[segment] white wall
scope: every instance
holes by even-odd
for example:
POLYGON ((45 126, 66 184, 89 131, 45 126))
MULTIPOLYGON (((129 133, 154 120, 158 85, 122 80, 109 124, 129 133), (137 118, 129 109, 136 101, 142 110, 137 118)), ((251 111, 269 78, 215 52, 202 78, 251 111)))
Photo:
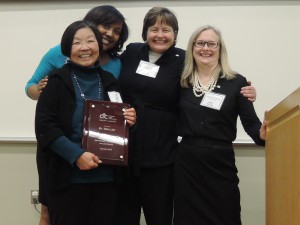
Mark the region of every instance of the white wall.
MULTIPOLYGON (((300 82, 300 68, 298 64, 300 53, 300 1, 166 1, 110 1, 84 2, 80 1, 56 3, 40 1, 33 3, 0 3, 0 26, 3 30, 0 36, 0 47, 1 51, 0 58, 1 66, 0 89, 0 105, 4 106, 1 111, 0 124, 0 139, 8 139, 12 138, 23 139, 34 137, 33 122, 35 103, 25 96, 24 88, 27 81, 32 74, 44 53, 50 48, 59 43, 62 34, 67 25, 76 20, 82 19, 89 9, 99 4, 113 4, 124 14, 131 29, 129 42, 141 41, 142 20, 146 12, 154 5, 169 6, 178 16, 180 28, 177 47, 185 48, 190 34, 199 26, 206 24, 214 25, 221 29, 228 49, 229 57, 232 67, 252 81, 258 92, 258 98, 255 104, 258 114, 262 119, 265 110, 271 108, 298 87, 300 82)), ((242 129, 238 130, 238 140, 250 140, 242 129)))
POLYGON ((16 225, 20 224, 27 225, 37 225, 38 223, 39 214, 38 213, 31 204, 30 197, 30 190, 38 190, 38 181, 35 160, 35 145, 28 143, 6 143, 0 142, 0 210, 0 225, 16 225))
MULTIPOLYGON (((178 41, 178 47, 185 48, 188 39, 193 30, 200 25, 209 24, 214 25, 221 29, 229 52, 229 57, 232 67, 253 82, 258 92, 258 99, 254 104, 261 119, 265 109, 269 109, 298 87, 300 82, 300 70, 298 65, 300 57, 300 1, 113 1, 69 1, 61 2, 35 1, 30 3, 24 2, 11 1, 7 3, 0 2, 0 26, 2 30, 0 37, 0 63, 1 67, 0 82, 0 103, 1 107, 0 130, 0 224, 7 225, 14 225, 18 224, 31 225, 38 223, 38 215, 30 202, 30 190, 38 188, 35 160, 35 144, 25 140, 34 138, 33 122, 35 103, 25 96, 24 88, 27 81, 32 74, 40 59, 47 50, 58 43, 63 32, 67 25, 74 21, 82 18, 90 8, 102 4, 113 4, 124 14, 131 29, 130 40, 127 42, 141 41, 142 20, 145 14, 151 7, 156 5, 168 7, 174 11, 178 17, 180 27, 178 41)), ((264 149, 250 145, 241 145, 236 147, 237 164, 239 171, 242 205, 242 219, 244 225, 265 225, 265 158, 264 149)), ((239 129, 238 136, 239 142, 246 142, 250 139, 239 129)))

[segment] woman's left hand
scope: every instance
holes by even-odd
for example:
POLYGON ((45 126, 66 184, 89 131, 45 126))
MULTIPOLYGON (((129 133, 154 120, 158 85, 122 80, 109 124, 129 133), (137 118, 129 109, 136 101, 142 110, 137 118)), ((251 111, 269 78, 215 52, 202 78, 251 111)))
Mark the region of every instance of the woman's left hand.
MULTIPOLYGON (((267 123, 264 117, 264 120, 261 126, 260 131, 260 137, 263 141, 264 140, 266 139, 267 127, 267 123)), ((267 112, 266 110, 265 114, 267 112)))
POLYGON ((242 93, 244 97, 248 98, 249 101, 254 102, 256 99, 256 91, 255 87, 251 86, 251 81, 248 81, 248 84, 249 86, 242 87, 241 90, 241 95, 242 93))
POLYGON ((133 126, 135 124, 136 120, 136 112, 134 108, 128 108, 127 110, 126 108, 123 114, 127 122, 130 126, 133 126))

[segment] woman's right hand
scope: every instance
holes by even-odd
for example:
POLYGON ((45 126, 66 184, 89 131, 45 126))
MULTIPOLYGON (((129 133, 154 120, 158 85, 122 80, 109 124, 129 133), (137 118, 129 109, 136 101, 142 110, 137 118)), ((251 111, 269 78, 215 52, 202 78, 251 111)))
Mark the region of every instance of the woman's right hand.
POLYGON ((31 99, 35 100, 39 100, 38 99, 42 90, 46 87, 48 80, 48 76, 44 77, 46 78, 41 79, 38 83, 38 84, 33 85, 28 88, 28 95, 31 99))
POLYGON ((40 94, 45 87, 46 87, 48 80, 48 76, 46 76, 46 77, 40 80, 37 86, 37 92, 39 96, 40 94))
POLYGON ((79 167, 80 170, 88 170, 92 169, 97 168, 100 163, 102 163, 100 159, 95 155, 92 153, 88 152, 84 152, 81 156, 80 155, 76 161, 76 165, 79 167))

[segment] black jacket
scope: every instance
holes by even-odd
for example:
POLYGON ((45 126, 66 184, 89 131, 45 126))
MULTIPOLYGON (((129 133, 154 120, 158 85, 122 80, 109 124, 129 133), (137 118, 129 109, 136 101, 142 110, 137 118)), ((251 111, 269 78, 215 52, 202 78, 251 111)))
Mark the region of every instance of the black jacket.
MULTIPOLYGON (((71 167, 66 161, 49 150, 49 147, 54 140, 60 136, 64 135, 64 136, 69 137, 72 131, 72 119, 76 104, 76 97, 72 80, 72 71, 71 64, 68 63, 61 68, 53 72, 49 77, 48 83, 40 96, 36 107, 35 124, 35 129, 37 141, 37 162, 40 178, 42 180, 46 182, 45 184, 50 190, 68 187, 70 183, 71 167)), ((99 73, 102 80, 105 96, 105 100, 109 100, 107 93, 107 91, 118 91, 118 85, 116 80, 113 75, 99 68, 99 73)))
POLYGON ((178 103, 180 88, 180 78, 184 63, 185 51, 179 48, 171 47, 154 63, 160 67, 155 79, 135 73, 141 60, 149 62, 149 48, 147 44, 143 43, 134 43, 129 45, 121 56, 122 66, 121 72, 119 80, 123 95, 124 102, 130 103, 136 109, 137 115, 137 121, 134 130, 130 133, 129 154, 129 163, 135 175, 138 175, 141 167, 148 168, 153 168, 172 164, 177 141, 176 127, 178 103))

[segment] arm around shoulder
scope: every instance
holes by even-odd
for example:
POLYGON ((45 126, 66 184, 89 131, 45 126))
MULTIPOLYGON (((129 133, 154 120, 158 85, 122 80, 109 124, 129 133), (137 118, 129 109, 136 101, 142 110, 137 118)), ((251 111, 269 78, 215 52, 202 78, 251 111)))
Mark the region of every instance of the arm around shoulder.
POLYGON ((33 85, 32 85, 28 88, 27 93, 28 96, 33 100, 38 100, 40 93, 38 90, 38 86, 39 85, 35 84, 33 85))
POLYGON ((38 99, 42 89, 46 86, 47 82, 47 78, 46 76, 50 74, 53 70, 62 67, 65 63, 67 57, 66 57, 62 55, 60 45, 57 45, 49 50, 43 57, 40 62, 34 73, 26 85, 25 90, 26 93, 31 99, 36 100, 38 99))

